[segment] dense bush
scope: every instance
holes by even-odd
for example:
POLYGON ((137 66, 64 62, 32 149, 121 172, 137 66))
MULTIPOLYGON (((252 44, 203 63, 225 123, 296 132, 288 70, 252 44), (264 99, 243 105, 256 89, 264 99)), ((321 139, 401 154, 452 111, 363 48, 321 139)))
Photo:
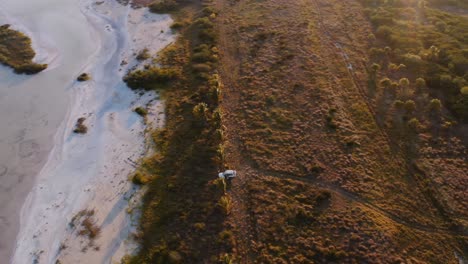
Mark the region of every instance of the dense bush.
MULTIPOLYGON (((153 133, 157 153, 145 161, 139 169, 141 175, 155 180, 148 183, 148 190, 145 194, 141 223, 141 248, 136 256, 126 259, 126 263, 216 263, 212 256, 229 256, 232 252, 233 242, 229 231, 224 232, 224 218, 231 212, 232 204, 231 198, 225 193, 226 186, 221 186, 216 180, 218 171, 223 169, 224 153, 222 144, 223 134, 221 123, 221 114, 218 107, 221 86, 219 77, 213 72, 217 64, 216 35, 210 18, 215 11, 205 9, 193 14, 192 8, 197 9, 201 6, 186 4, 191 6, 186 11, 196 16, 202 14, 193 24, 183 23, 180 35, 174 44, 162 52, 158 62, 162 67, 148 66, 143 69, 128 73, 124 80, 131 87, 148 89, 165 88, 165 102, 168 118, 165 128, 153 133)), ((131 179, 140 184, 141 177, 131 179)))
POLYGON ((178 3, 174 0, 157 0, 153 2, 152 2, 149 6, 150 11, 154 13, 167 13, 173 11, 178 7, 178 3))
POLYGON ((26 63, 28 64, 25 64, 15 67, 14 71, 16 72, 14 73, 34 74, 38 73, 46 69, 48 65, 46 64, 26 63))
POLYGON ((124 78, 124 80, 130 88, 135 89, 155 89, 162 88, 170 82, 178 78, 180 74, 179 71, 173 68, 162 68, 151 66, 146 69, 142 70, 138 70, 128 73, 124 78))
POLYGON ((202 44, 195 48, 192 57, 192 61, 199 63, 212 62, 217 62, 217 57, 214 53, 210 46, 206 44, 202 44))

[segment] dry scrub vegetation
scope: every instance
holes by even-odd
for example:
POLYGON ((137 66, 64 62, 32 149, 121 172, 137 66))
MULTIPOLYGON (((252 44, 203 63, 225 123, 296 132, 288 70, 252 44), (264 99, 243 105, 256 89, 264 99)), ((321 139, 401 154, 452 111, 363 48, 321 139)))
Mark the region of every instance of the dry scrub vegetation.
MULTIPOLYGON (((74 216, 69 224, 70 228, 75 229, 77 235, 86 238, 88 241, 84 245, 82 249, 83 253, 89 249, 87 248, 92 248, 95 250, 99 250, 99 246, 95 246, 95 241, 100 234, 102 229, 97 225, 95 217, 95 211, 92 209, 86 209, 79 212, 74 216)), ((60 249, 64 249, 67 247, 66 244, 62 244, 60 249)))
POLYGON ((176 43, 161 54, 158 65, 150 64, 143 70, 129 73, 124 80, 134 89, 162 89, 166 104, 167 124, 165 128, 154 132, 155 154, 146 160, 138 170, 137 184, 147 184, 140 230, 141 249, 137 256, 125 258, 125 263, 457 263, 456 255, 467 257, 466 130, 463 108, 456 105, 465 98, 466 70, 461 55, 465 56, 463 38, 465 20, 416 1, 264 0, 229 0, 193 1, 158 0, 149 5, 153 12, 171 12, 176 19, 174 27, 180 34, 176 43), (216 179, 217 171, 225 168, 237 169, 239 177, 228 183, 216 179), (443 26, 438 19, 446 22, 444 38, 431 31, 443 26), (445 61, 432 61, 431 52, 441 58, 447 48, 445 61), (424 67, 415 71, 411 63, 416 61, 424 67), (383 35, 380 23, 385 23, 387 35, 383 35), (425 37, 432 41, 435 48, 424 42, 425 37), (447 90, 433 85, 443 82, 447 90))
MULTIPOLYGON (((438 91, 432 91, 427 76, 403 71, 410 68, 398 60, 383 62, 374 60, 372 52, 380 44, 385 52, 388 43, 379 38, 369 16, 374 7, 378 12, 403 3, 407 9, 415 8, 416 1, 385 1, 389 6, 371 6, 369 10, 359 1, 335 1, 313 0, 291 1, 280 0, 258 1, 249 0, 231 1, 218 1, 221 59, 221 76, 225 85, 222 104, 228 144, 226 158, 229 165, 238 169, 240 175, 231 190, 233 208, 239 208, 227 219, 234 227, 237 260, 242 263, 288 263, 294 255, 294 263, 397 263, 404 261, 439 263, 457 263, 454 253, 467 255, 466 204, 466 146, 462 113, 458 112, 449 97, 436 97, 438 91), (314 198, 327 190, 331 195, 327 207, 318 213, 314 198), (460 126, 449 127, 446 133, 434 128, 448 122, 453 125, 457 119, 460 126), (420 98, 412 95, 416 85, 426 90, 420 98), (421 159, 426 155, 434 155, 435 159, 421 159), (387 98, 386 83, 391 90, 387 98), (390 78, 390 84, 379 80, 390 78), (401 71, 391 75, 392 70, 401 71)), ((447 69, 453 71, 451 78, 466 78, 458 72, 463 63, 453 62, 447 69)), ((402 36, 418 38, 411 26, 402 36)), ((380 1, 369 1, 369 5, 380 5, 380 1)), ((403 53, 403 47, 389 47, 396 50, 403 53)))
POLYGON ((127 263, 222 263, 229 258, 234 246, 232 233, 225 224, 225 219, 231 212, 231 198, 225 194, 225 183, 217 179, 217 173, 223 167, 224 151, 222 144, 224 135, 221 126, 222 112, 218 107, 222 85, 215 71, 218 61, 216 35, 214 29, 214 20, 216 15, 212 9, 203 3, 187 1, 157 1, 150 7, 153 12, 171 11, 178 25, 179 35, 175 43, 162 51, 156 64, 148 64, 144 69, 128 73, 124 80, 133 89, 160 89, 166 105, 167 122, 165 128, 151 132, 155 145, 155 153, 144 161, 132 178, 136 184, 145 184, 148 189, 145 195, 140 230, 136 236, 141 241, 141 248, 136 256, 128 256, 122 262, 127 263))

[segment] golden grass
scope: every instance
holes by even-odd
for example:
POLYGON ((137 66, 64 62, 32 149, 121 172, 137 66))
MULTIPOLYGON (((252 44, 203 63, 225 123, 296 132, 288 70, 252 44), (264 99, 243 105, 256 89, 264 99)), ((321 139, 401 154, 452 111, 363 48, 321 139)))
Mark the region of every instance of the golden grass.
POLYGON ((345 263, 411 259, 416 262, 455 263, 452 251, 463 252, 463 244, 455 235, 452 224, 440 210, 443 206, 434 202, 433 191, 438 188, 421 180, 429 175, 415 172, 410 150, 417 135, 405 122, 416 117, 426 125, 419 115, 420 104, 415 100, 416 111, 402 112, 400 128, 394 127, 386 117, 397 113, 390 107, 382 108, 387 112, 382 114, 376 103, 380 100, 389 105, 389 98, 380 98, 381 87, 370 86, 371 80, 382 72, 372 73, 369 57, 373 30, 358 1, 284 1, 280 0, 258 1, 244 0, 240 1, 218 1, 222 78, 226 87, 223 96, 227 144, 226 161, 240 172, 240 178, 228 192, 233 198, 233 207, 246 208, 230 215, 228 220, 235 228, 234 234, 239 245, 235 256, 242 263, 260 262, 269 263, 285 263, 293 257, 296 262, 345 263), (300 200, 292 205, 292 196, 313 196, 312 192, 320 192, 321 188, 334 192, 332 202, 321 218, 314 216, 314 206, 300 200), (360 241, 372 240, 376 245, 369 244, 359 248, 358 242, 343 240, 352 234, 360 241), (432 231, 441 236, 445 244, 440 246, 431 240, 432 231), (271 189, 272 177, 282 179, 292 179, 299 182, 279 182, 271 189), (291 211, 306 223, 299 228, 293 227, 302 221, 286 216, 291 211), (440 255, 431 254, 426 251, 435 246, 440 255), (370 207, 356 213, 363 203, 370 207), (246 196, 245 185, 253 189, 246 196), (303 240, 304 247, 298 246, 297 241, 303 240), (248 219, 245 224, 239 224, 240 219, 248 219), (294 190, 294 195, 288 194, 288 190, 294 190), (251 236, 250 241, 242 237, 251 236))

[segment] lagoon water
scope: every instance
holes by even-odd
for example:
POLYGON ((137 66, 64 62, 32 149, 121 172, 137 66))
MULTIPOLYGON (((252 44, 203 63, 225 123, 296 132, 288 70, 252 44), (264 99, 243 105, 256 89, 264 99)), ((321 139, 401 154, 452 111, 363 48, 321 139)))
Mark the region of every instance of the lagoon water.
POLYGON ((34 47, 38 54, 36 61, 49 63, 49 67, 46 71, 30 76, 14 74, 9 68, 0 65, 0 232, 0 262, 5 263, 11 257, 19 227, 21 206, 34 183, 35 177, 39 171, 44 165, 53 146, 54 136, 69 110, 70 95, 68 91, 72 86, 76 77, 99 47, 99 43, 96 39, 95 34, 87 19, 80 11, 80 0, 1 0, 0 5, 0 24, 10 23, 13 28, 21 30, 32 37, 34 47))
POLYGON ((48 69, 34 76, 16 75, 7 67, 0 67, 0 174, 0 263, 54 263, 58 260, 64 263, 113 263, 126 254, 131 254, 136 246, 131 240, 130 234, 135 231, 135 220, 130 212, 138 206, 137 190, 128 179, 137 161, 145 154, 145 122, 132 110, 139 106, 145 106, 149 109, 147 119, 152 127, 161 127, 164 122, 163 105, 155 92, 137 94, 130 90, 122 80, 125 73, 134 67, 144 67, 135 57, 137 53, 147 47, 153 55, 174 41, 173 34, 170 30, 171 16, 151 14, 147 9, 135 10, 114 0, 95 1, 87 0, 1 0, 0 5, 0 23, 7 23, 31 36, 37 55, 35 61, 49 64, 48 69), (100 250, 86 250, 87 243, 70 224, 74 216, 86 209, 94 211, 94 223, 100 227, 100 235, 93 242, 100 250), (85 116, 88 131, 84 136, 72 133, 76 120, 85 116), (83 72, 90 73, 91 81, 77 82, 76 77, 83 72))

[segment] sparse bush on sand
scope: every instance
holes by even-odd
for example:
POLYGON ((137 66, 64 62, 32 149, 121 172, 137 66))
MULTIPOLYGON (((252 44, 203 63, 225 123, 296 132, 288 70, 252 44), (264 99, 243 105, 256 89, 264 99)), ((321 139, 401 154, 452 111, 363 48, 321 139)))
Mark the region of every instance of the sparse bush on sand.
POLYGON ((73 131, 74 133, 81 134, 86 134, 88 130, 87 126, 83 124, 85 123, 86 118, 82 117, 78 119, 76 123, 75 128, 73 131))

